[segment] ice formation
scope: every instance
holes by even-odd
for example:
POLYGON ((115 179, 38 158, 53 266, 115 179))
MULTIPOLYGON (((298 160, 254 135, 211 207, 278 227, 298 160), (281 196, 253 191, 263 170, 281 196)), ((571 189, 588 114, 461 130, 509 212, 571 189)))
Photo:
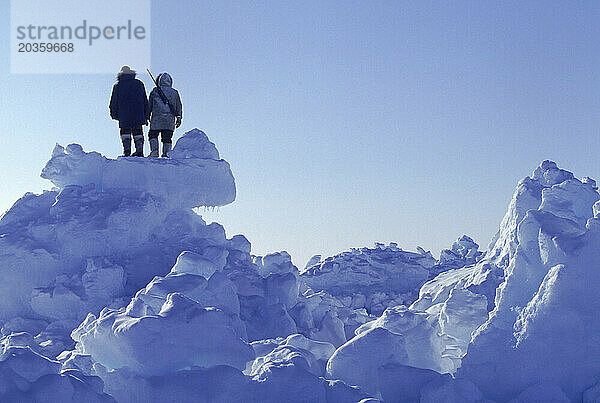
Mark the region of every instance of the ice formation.
POLYGON ((116 402, 112 397, 103 392, 103 384, 100 378, 93 376, 88 376, 77 370, 61 371, 61 363, 40 354, 38 345, 30 334, 23 332, 19 333, 13 333, 2 339, 0 357, 0 401, 13 402, 41 402, 45 401, 66 402, 116 402))
MULTIPOLYGON (((442 272, 421 287, 418 299, 408 307, 390 307, 377 319, 359 327, 354 337, 336 350, 327 365, 329 375, 360 387, 379 398, 390 394, 387 371, 411 378, 403 367, 417 368, 455 375, 437 379, 419 390, 420 401, 439 401, 453 394, 460 401, 479 401, 485 398, 497 401, 594 401, 600 369, 597 358, 600 354, 595 336, 599 326, 595 306, 599 300, 593 284, 599 284, 600 241, 598 237, 600 202, 595 182, 588 178, 579 180, 550 161, 544 161, 534 172, 519 183, 505 216, 485 255, 474 254, 466 265, 442 272), (444 393, 436 392, 436 382, 444 393)), ((439 264, 451 253, 443 252, 439 264)), ((396 385, 395 394, 403 392, 396 385)), ((413 385, 411 394, 418 388, 413 385)))
POLYGON ((469 236, 462 236, 437 259, 421 248, 409 253, 394 243, 346 251, 331 257, 314 256, 302 271, 295 267, 287 251, 254 257, 250 243, 242 234, 228 238, 221 224, 207 224, 192 210, 199 206, 223 206, 235 200, 234 174, 204 133, 195 129, 178 140, 169 159, 108 158, 74 144, 56 148, 41 175, 58 187, 39 195, 26 194, 0 218, 0 322, 2 331, 0 362, 0 401, 236 402, 463 402, 598 401, 600 394, 600 326, 595 308, 600 302, 595 290, 600 281, 600 196, 592 179, 579 179, 547 160, 519 183, 497 233, 484 253, 469 236))
POLYGON ((416 253, 402 250, 396 243, 385 244, 377 243, 374 248, 356 248, 325 259, 318 255, 313 257, 301 273, 301 278, 311 289, 324 291, 342 301, 352 301, 350 305, 354 308, 365 308, 368 313, 380 315, 387 307, 402 304, 409 304, 416 299, 419 287, 438 273, 474 263, 481 257, 482 252, 478 251, 478 246, 472 239, 465 235, 455 242, 450 249, 443 249, 439 260, 418 246, 416 253))
POLYGON ((600 374, 600 346, 596 341, 600 328, 596 308, 600 300, 594 286, 600 283, 600 250, 600 206, 596 183, 588 177, 578 181, 570 172, 559 169, 553 162, 545 161, 534 171, 533 175, 520 182, 503 224, 518 222, 517 228, 501 228, 501 232, 510 233, 513 238, 502 281, 497 289, 494 308, 485 322, 474 334, 467 354, 457 375, 472 380, 488 398, 501 400, 518 395, 530 387, 549 384, 573 401, 581 400, 584 392, 596 383, 600 374))
POLYGON ((213 159, 219 155, 204 133, 194 129, 181 138, 175 146, 174 154, 182 159, 162 160, 131 158, 108 159, 96 153, 84 153, 79 145, 71 145, 64 149, 58 145, 41 175, 52 179, 59 188, 38 195, 27 193, 5 213, 0 221, 1 274, 4 279, 0 284, 0 318, 3 322, 2 332, 25 331, 37 336, 47 354, 54 356, 72 343, 67 334, 90 312, 97 312, 105 306, 120 305, 137 290, 147 284, 155 275, 167 273, 181 252, 185 250, 202 255, 227 244, 223 227, 217 224, 207 225, 190 208, 203 204, 225 204, 233 201, 236 189, 227 162, 213 159), (148 190, 142 185, 154 175, 164 179, 148 190), (131 170, 139 175, 141 182, 131 179, 131 170), (191 145, 197 146, 197 153, 192 150, 191 145))
POLYGON ((57 144, 50 160, 42 170, 41 176, 63 189, 71 185, 87 186, 93 184, 98 191, 109 191, 115 189, 143 192, 171 207, 181 207, 222 206, 233 202, 235 198, 235 188, 234 179, 228 163, 220 158, 215 146, 202 131, 195 129, 188 132, 178 140, 168 159, 158 159, 152 160, 136 158, 127 158, 109 159, 96 152, 86 153, 79 144, 73 144, 63 147, 57 144))

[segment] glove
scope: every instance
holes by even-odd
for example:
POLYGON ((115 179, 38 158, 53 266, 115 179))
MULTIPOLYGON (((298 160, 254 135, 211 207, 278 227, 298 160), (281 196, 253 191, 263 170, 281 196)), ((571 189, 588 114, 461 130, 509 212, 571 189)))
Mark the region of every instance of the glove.
POLYGON ((178 128, 181 126, 182 120, 181 116, 177 116, 176 118, 175 127, 178 128))

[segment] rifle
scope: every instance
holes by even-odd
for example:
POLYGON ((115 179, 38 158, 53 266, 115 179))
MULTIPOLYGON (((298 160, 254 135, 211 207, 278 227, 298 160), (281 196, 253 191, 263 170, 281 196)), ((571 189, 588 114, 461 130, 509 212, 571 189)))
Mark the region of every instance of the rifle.
POLYGON ((152 74, 149 69, 147 67, 147 71, 155 85, 158 91, 160 97, 163 102, 164 103, 168 106, 171 113, 174 117, 178 116, 175 109, 166 96, 160 87, 152 74))

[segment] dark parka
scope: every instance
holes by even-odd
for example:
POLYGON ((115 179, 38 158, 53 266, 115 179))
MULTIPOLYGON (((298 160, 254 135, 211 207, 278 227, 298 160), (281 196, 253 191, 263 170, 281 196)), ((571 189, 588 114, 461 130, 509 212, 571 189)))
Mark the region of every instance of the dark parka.
POLYGON ((143 82, 135 78, 135 74, 122 74, 117 77, 117 82, 113 87, 109 106, 111 118, 119 121, 119 128, 130 128, 146 124, 149 117, 149 106, 143 82))

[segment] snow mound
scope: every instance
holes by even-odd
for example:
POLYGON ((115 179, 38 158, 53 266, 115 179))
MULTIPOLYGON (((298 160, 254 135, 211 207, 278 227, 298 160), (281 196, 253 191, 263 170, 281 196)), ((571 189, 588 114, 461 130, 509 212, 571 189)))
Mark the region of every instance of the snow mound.
POLYGON ((444 370, 442 355, 443 344, 436 321, 430 320, 425 312, 417 312, 410 310, 404 306, 397 306, 392 308, 388 308, 381 317, 363 325, 356 330, 356 336, 337 349, 327 363, 327 370, 329 375, 334 378, 343 380, 349 384, 358 385, 364 390, 371 393, 380 393, 382 385, 381 376, 387 377, 386 373, 377 373, 384 366, 405 366, 430 370, 437 373, 444 370))
POLYGON ((194 367, 207 368, 224 365, 243 370, 248 362, 254 360, 254 351, 248 343, 245 324, 239 318, 240 304, 235 286, 222 271, 226 263, 227 249, 211 246, 203 256, 187 251, 182 253, 170 272, 164 277, 157 276, 144 288, 138 291, 127 306, 117 309, 104 308, 98 317, 90 313, 85 320, 70 335, 76 342, 75 349, 68 358, 87 356, 108 370, 123 369, 144 377, 162 375, 194 367), (204 271, 198 269, 206 266, 209 261, 215 270, 207 280, 204 271))
POLYGON ((377 243, 374 248, 365 248, 355 249, 324 259, 317 255, 312 258, 300 275, 301 284, 300 288, 301 294, 297 304, 289 311, 297 325, 298 331, 312 339, 328 341, 338 347, 355 336, 355 331, 358 327, 380 315, 388 308, 400 305, 409 305, 417 299, 419 287, 429 279, 440 273, 471 264, 482 258, 482 252, 478 251, 478 246, 469 236, 463 235, 453 244, 452 248, 442 251, 440 261, 436 260, 430 253, 418 247, 417 253, 404 251, 394 243, 387 245, 377 243))
MULTIPOLYGON (((181 137, 175 159, 120 158, 112 161, 96 153, 84 153, 80 146, 57 147, 42 175, 53 180, 61 188, 39 194, 26 193, 0 219, 0 274, 4 280, 0 284, 0 321, 3 335, 24 331, 32 333, 43 354, 53 357, 74 344, 69 334, 91 312, 97 315, 104 306, 116 309, 125 305, 137 290, 145 286, 154 276, 166 274, 183 251, 178 267, 179 272, 203 275, 206 280, 226 265, 230 248, 233 256, 249 260, 250 243, 240 236, 227 240, 223 227, 215 223, 208 225, 192 210, 200 194, 215 205, 232 202, 235 194, 235 185, 227 163, 218 159, 218 152, 202 132, 194 130, 181 137)), ((230 297, 228 307, 239 312, 239 302, 230 297)), ((204 297, 209 298, 212 285, 219 282, 216 277, 208 286, 204 297)))
POLYGON ((596 308, 600 300, 596 289, 590 285, 600 283, 600 273, 597 269, 600 258, 600 218, 597 214, 600 196, 593 180, 586 178, 580 181, 569 172, 559 169, 554 162, 544 161, 534 172, 532 176, 524 179, 519 184, 501 228, 502 247, 510 251, 503 267, 503 278, 496 291, 494 308, 485 323, 476 330, 457 376, 472 380, 488 398, 505 401, 514 398, 518 401, 526 401, 546 387, 542 386, 527 390, 532 384, 554 385, 547 393, 548 399, 563 401, 567 397, 573 401, 581 401, 583 393, 595 384, 600 374, 600 348, 596 335, 600 333, 597 317, 596 308))
POLYGON ((479 251, 479 245, 473 241, 473 239, 466 235, 462 235, 457 241, 455 241, 450 249, 443 249, 440 254, 439 264, 442 266, 453 266, 453 268, 459 268, 467 265, 474 264, 483 257, 483 252, 479 251))
MULTIPOLYGON (((282 318, 288 317, 295 330, 295 325, 276 295, 270 298, 270 283, 275 291, 281 288, 268 280, 292 275, 297 270, 291 263, 287 254, 281 253, 254 259, 258 264, 250 262, 245 238, 237 236, 231 239, 226 261, 223 254, 214 249, 201 257, 188 251, 182 253, 170 272, 164 277, 156 277, 144 288, 138 291, 127 307, 116 309, 104 308, 98 317, 90 314, 71 335, 77 342, 74 350, 62 353, 59 357, 65 369, 72 369, 103 378, 108 393, 122 402, 147 401, 151 402, 184 400, 189 401, 234 401, 263 402, 295 401, 338 402, 348 399, 361 400, 366 394, 339 381, 324 381, 326 362, 336 349, 331 343, 309 339, 301 334, 292 334, 285 338, 267 339, 247 344, 246 333, 252 334, 257 323, 266 323, 274 331, 289 334, 281 326, 282 318), (244 284, 250 276, 258 285, 242 292, 255 291, 263 297, 251 299, 255 311, 248 312, 248 302, 234 284, 244 284), (206 279, 206 266, 216 270, 206 279), (205 388, 199 395, 195 391, 200 385, 205 388), (225 384, 224 376, 232 379, 225 384)), ((297 283, 293 289, 298 293, 297 283)), ((282 283, 284 289, 290 286, 282 283)))
POLYGON ((100 375, 105 381, 105 390, 120 403, 162 403, 171 402, 176 403, 180 402, 193 403, 216 402, 259 402, 248 399, 250 381, 237 369, 226 366, 217 366, 206 369, 197 368, 180 371, 159 376, 145 377, 125 371, 106 371, 99 367, 97 369, 100 375))
POLYGON ((53 182, 58 188, 63 189, 70 185, 86 186, 93 183, 99 191, 117 189, 138 190, 149 194, 171 207, 190 208, 204 206, 223 206, 235 201, 235 182, 228 163, 224 160, 219 159, 219 154, 214 145, 202 131, 195 129, 188 132, 178 140, 171 153, 172 158, 164 159, 129 157, 121 157, 115 160, 107 158, 96 152, 85 152, 79 144, 71 144, 66 147, 56 145, 51 158, 42 171, 41 176, 53 182))
POLYGON ((553 246, 556 234, 561 233, 576 237, 584 232, 586 220, 592 216, 592 207, 598 197, 594 181, 588 178, 580 181, 569 172, 558 168, 554 162, 544 161, 535 169, 533 174, 519 182, 497 233, 493 238, 488 250, 475 264, 442 273, 421 287, 418 300, 411 305, 411 309, 426 311, 438 320, 446 340, 445 356, 452 359, 454 365, 447 370, 452 373, 460 366, 462 357, 467 353, 472 333, 488 320, 488 315, 496 316, 495 323, 510 333, 520 306, 525 306, 540 284, 552 261, 564 252, 553 246), (513 274, 515 266, 522 266, 523 277, 515 282, 518 293, 506 292, 504 298, 515 298, 520 301, 507 304, 508 309, 498 309, 499 297, 507 285, 506 277, 513 274), (532 261, 523 252, 528 249, 534 251, 532 261))
POLYGON ((386 291, 391 291, 399 293, 408 293, 412 291, 428 279, 430 269, 436 264, 436 260, 428 253, 416 253, 403 251, 394 244, 387 245, 377 244, 375 248, 367 248, 353 249, 321 261, 306 269, 301 273, 302 279, 314 290, 325 290, 334 295, 338 295, 342 293, 366 292, 367 290, 386 291))
POLYGON ((158 314, 135 315, 137 298, 127 308, 116 311, 105 308, 97 319, 92 314, 71 334, 76 343, 76 352, 91 356, 93 360, 109 370, 126 368, 141 376, 161 375, 194 366, 204 368, 225 365, 244 370, 247 361, 254 359, 254 353, 251 347, 240 337, 230 316, 218 308, 206 307, 178 293, 172 293, 167 295, 158 314))
MULTIPOLYGON (((166 209, 151 196, 137 191, 117 190, 98 192, 92 184, 85 187, 72 185, 59 192, 51 191, 38 195, 28 194, 18 201, 0 220, 0 247, 3 252, 0 258, 0 273, 4 279, 0 284, 0 291, 4 297, 0 301, 0 319, 12 323, 34 320, 44 320, 46 325, 38 322, 38 332, 54 321, 73 321, 64 334, 67 338, 70 330, 90 312, 98 312, 103 307, 115 303, 120 306, 155 275, 167 273, 183 250, 210 259, 214 253, 226 254, 227 242, 223 228, 217 224, 206 225, 202 218, 191 211, 166 209)), ((28 324, 24 329, 11 324, 13 331, 32 330, 28 324)))
POLYGON ((249 375, 260 378, 262 373, 266 371, 269 367, 279 365, 293 361, 297 361, 308 371, 317 376, 321 376, 325 375, 325 366, 328 360, 335 351, 335 347, 330 343, 311 340, 300 334, 294 334, 286 338, 261 340, 252 343, 257 358, 252 363, 249 375))
POLYGON ((283 339, 267 340, 253 343, 257 357, 247 372, 252 379, 245 401, 258 402, 325 402, 330 403, 353 402, 359 401, 367 396, 364 392, 339 380, 325 380, 322 375, 325 375, 325 363, 334 350, 331 344, 310 340, 299 334, 295 334, 283 339))
MULTIPOLYGON (((420 393, 420 403, 427 403, 450 402, 463 403, 494 403, 493 401, 486 399, 479 389, 470 381, 463 379, 454 379, 447 375, 433 380, 421 388, 420 393)), ((537 400, 530 400, 531 403, 537 400)))
POLYGON ((0 373, 2 381, 0 387, 0 400, 18 402, 88 402, 114 402, 113 398, 103 393, 103 384, 101 379, 97 377, 87 376, 78 371, 66 371, 60 374, 60 363, 43 356, 37 351, 37 347, 31 335, 24 333, 16 333, 2 339, 0 358, 0 373))
POLYGON ((412 303, 416 298, 419 287, 437 273, 468 264, 479 257, 478 246, 468 236, 463 236, 448 250, 442 251, 442 260, 438 261, 428 252, 419 247, 417 253, 402 250, 395 242, 388 245, 377 243, 374 248, 355 248, 323 260, 319 255, 314 256, 300 274, 301 280, 315 292, 324 291, 355 309, 364 308, 370 314, 379 315, 389 306, 412 303))
POLYGON ((597 394, 597 381, 600 374, 600 343, 594 335, 600 334, 596 310, 600 298, 592 284, 600 284, 600 201, 595 182, 587 177, 579 181, 572 173, 559 169, 554 162, 544 161, 531 176, 520 181, 498 231, 484 256, 469 251, 468 240, 462 238, 464 248, 454 247, 469 262, 466 266, 442 272, 421 287, 418 299, 408 308, 401 306, 387 309, 382 316, 359 327, 354 337, 337 349, 327 363, 328 376, 343 380, 379 397, 400 393, 400 383, 392 381, 401 372, 407 383, 415 376, 412 390, 402 392, 404 396, 420 396, 420 401, 438 401, 451 398, 460 401, 482 401, 487 398, 499 401, 530 401, 541 396, 548 401, 581 401, 597 394), (456 378, 447 376, 434 379, 425 385, 418 372, 406 373, 405 367, 455 373, 456 378))

